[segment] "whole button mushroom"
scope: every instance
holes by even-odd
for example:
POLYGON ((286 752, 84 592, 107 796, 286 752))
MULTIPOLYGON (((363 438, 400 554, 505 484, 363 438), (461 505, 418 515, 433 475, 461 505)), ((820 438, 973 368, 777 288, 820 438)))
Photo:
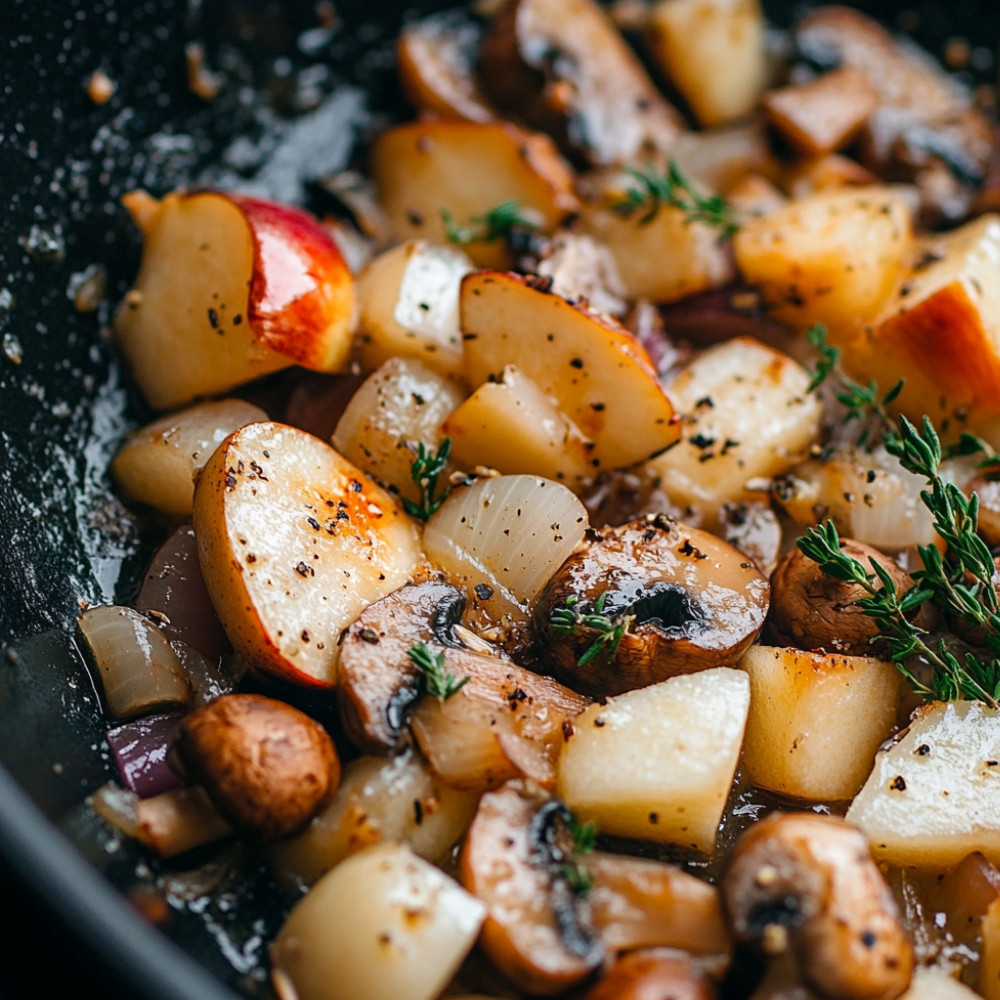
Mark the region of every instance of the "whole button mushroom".
MULTIPOLYGON (((879 634, 878 624, 855 603, 868 595, 860 585, 825 575, 816 562, 794 547, 782 558, 771 577, 771 604, 766 623, 766 634, 771 644, 792 646, 804 650, 824 649, 828 651, 860 656, 876 655, 871 643, 879 634)), ((901 596, 914 585, 914 580, 889 557, 873 547, 851 539, 840 539, 840 550, 870 569, 872 558, 886 570, 901 596)))
POLYGON ((738 841, 730 857, 722 883, 723 898, 734 940, 773 958, 793 956, 803 982, 825 1000, 895 1000, 908 988, 914 965, 914 949, 902 925, 892 894, 871 856, 865 834, 840 818, 809 813, 774 813, 749 829, 738 841))
POLYGON ((338 787, 341 766, 331 738, 316 721, 285 702, 253 694, 233 694, 221 697, 182 719, 172 746, 189 779, 203 787, 219 812, 237 831, 261 840, 276 840, 293 834, 303 828, 338 787))
POLYGON ((553 576, 537 603, 534 622, 541 656, 550 661, 558 677, 574 689, 596 696, 614 695, 662 681, 679 674, 735 663, 761 632, 769 604, 769 584, 750 559, 716 536, 660 514, 597 532, 553 576))

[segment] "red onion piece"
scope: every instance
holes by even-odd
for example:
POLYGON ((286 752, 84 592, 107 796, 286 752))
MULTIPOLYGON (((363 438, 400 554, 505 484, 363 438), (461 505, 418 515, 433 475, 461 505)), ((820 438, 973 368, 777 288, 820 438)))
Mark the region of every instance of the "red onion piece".
POLYGON ((791 330, 765 315, 752 292, 737 285, 693 295, 680 301, 663 306, 661 312, 665 329, 671 338, 689 340, 695 347, 706 347, 740 336, 750 336, 778 350, 786 350, 793 335, 791 330))
POLYGON ((106 734, 107 741, 114 754, 123 786, 144 799, 183 785, 183 781, 168 767, 167 760, 170 737, 184 713, 170 713, 149 716, 128 722, 114 728, 106 734))

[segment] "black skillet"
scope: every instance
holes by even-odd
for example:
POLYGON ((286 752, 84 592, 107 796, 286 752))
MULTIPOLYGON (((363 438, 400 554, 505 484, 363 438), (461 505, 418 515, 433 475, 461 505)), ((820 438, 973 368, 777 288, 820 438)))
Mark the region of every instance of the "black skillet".
MULTIPOLYGON (((389 41, 405 14, 404 6, 387 0, 336 0, 339 28, 323 28, 322 4, 220 0, 50 0, 7 0, 0 24, 0 644, 0 966, 0 999, 99 990, 105 996, 215 1000, 261 989, 225 956, 219 940, 245 948, 251 965, 261 952, 252 928, 219 920, 175 919, 162 935, 135 914, 121 894, 136 882, 135 858, 100 863, 103 876, 60 833, 83 796, 110 777, 95 698, 68 640, 79 602, 127 601, 156 536, 116 501, 105 471, 125 428, 146 415, 128 389, 105 336, 109 307, 83 314, 72 307, 68 292, 75 276, 98 264, 107 270, 108 302, 119 298, 135 268, 137 246, 117 198, 130 187, 145 186, 156 194, 196 181, 237 184, 286 201, 315 202, 311 179, 341 167, 381 116, 406 113, 395 89, 389 41), (211 68, 221 73, 221 96, 210 105, 190 93, 185 76, 185 43, 202 43, 211 68), (84 86, 95 70, 103 70, 118 88, 107 104, 94 104, 84 86)), ((1000 32, 1000 10, 980 1, 899 3, 882 1, 858 5, 894 26, 901 23, 936 54, 953 35, 983 46, 981 71, 996 77, 992 59, 1000 32)), ((276 890, 254 872, 239 902, 250 911, 276 909, 260 900, 276 890)), ((779 23, 789 15, 790 4, 771 3, 769 12, 779 23)), ((442 0, 424 0, 405 9, 444 7, 442 0)))

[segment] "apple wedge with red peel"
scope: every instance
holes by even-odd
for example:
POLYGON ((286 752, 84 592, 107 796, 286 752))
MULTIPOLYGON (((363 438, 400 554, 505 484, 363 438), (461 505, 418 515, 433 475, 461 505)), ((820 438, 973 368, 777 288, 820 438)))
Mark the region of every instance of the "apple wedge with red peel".
POLYGON ((325 443, 295 427, 263 421, 240 428, 220 445, 201 473, 195 490, 193 521, 202 572, 214 606, 231 643, 255 670, 306 686, 329 687, 336 682, 337 646, 342 631, 370 604, 405 584, 422 558, 418 531, 397 500, 325 443))
POLYGON ((627 467, 665 450, 680 439, 680 422, 648 355, 636 338, 616 321, 550 291, 546 282, 509 272, 483 271, 466 276, 461 285, 460 313, 467 381, 475 387, 500 377, 507 365, 515 365, 547 395, 590 442, 588 452, 591 471, 627 467))
POLYGON ((298 209, 236 194, 213 191, 175 192, 158 201, 138 190, 123 199, 145 239, 142 261, 135 284, 115 313, 115 330, 121 349, 144 396, 155 410, 172 409, 202 397, 216 395, 266 374, 296 364, 322 371, 337 371, 346 366, 351 348, 355 312, 353 279, 334 242, 316 220, 298 209))

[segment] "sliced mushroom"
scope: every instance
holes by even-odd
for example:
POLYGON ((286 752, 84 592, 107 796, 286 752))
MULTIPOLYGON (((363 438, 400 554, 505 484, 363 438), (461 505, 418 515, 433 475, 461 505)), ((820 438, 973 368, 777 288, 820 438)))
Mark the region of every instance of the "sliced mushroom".
POLYGON ((712 983, 689 956, 666 950, 644 950, 631 953, 618 960, 597 984, 584 996, 584 1000, 694 1000, 714 1000, 718 995, 712 983))
POLYGON ((530 123, 554 135, 567 151, 584 162, 597 165, 648 159, 668 149, 684 128, 679 113, 666 102, 608 16, 594 0, 510 0, 488 28, 481 48, 480 69, 483 89, 497 105, 523 115, 530 123))
MULTIPOLYGON (((821 649, 858 656, 878 655, 871 643, 879 633, 878 625, 855 603, 867 594, 861 586, 836 579, 823 573, 818 564, 794 547, 783 557, 771 577, 771 604, 766 623, 768 641, 775 645, 790 646, 805 650, 821 649)), ((873 558, 893 579, 899 593, 904 594, 915 582, 890 558, 871 546, 849 539, 841 539, 841 550, 868 568, 873 558)))
POLYGON ((534 621, 541 651, 561 678, 572 687, 590 694, 618 694, 684 673, 734 663, 760 633, 768 609, 769 583, 748 558, 715 536, 660 515, 594 533, 592 541, 568 559, 550 581, 537 605, 534 621), (609 624, 603 629, 587 622, 590 615, 603 616, 609 624))
POLYGON ((567 823, 571 816, 563 804, 531 790, 526 785, 512 781, 497 792, 484 794, 461 855, 460 878, 464 887, 487 905, 488 913, 479 941, 490 959, 519 988, 536 995, 554 995, 582 981, 603 959, 599 938, 589 924, 586 897, 575 892, 562 870, 572 859, 567 823))
POLYGON ((176 734, 173 749, 191 780, 202 786, 221 815, 238 831, 262 840, 273 840, 296 833, 316 814, 339 784, 340 764, 333 742, 320 724, 289 704, 254 694, 236 694, 224 696, 185 717, 176 734))
POLYGON ((909 986, 915 955, 888 887, 870 854, 865 834, 838 818, 808 813, 794 814, 775 813, 748 829, 734 848, 721 886, 735 941, 770 956, 794 955, 804 982, 826 1000, 895 1000, 909 986))
POLYGON ((432 580, 407 585, 369 606, 348 629, 341 640, 337 695, 343 727, 351 741, 365 752, 379 753, 394 749, 406 740, 406 713, 419 696, 421 675, 408 651, 421 642, 432 652, 462 645, 452 632, 466 607, 466 594, 450 584, 432 580))

